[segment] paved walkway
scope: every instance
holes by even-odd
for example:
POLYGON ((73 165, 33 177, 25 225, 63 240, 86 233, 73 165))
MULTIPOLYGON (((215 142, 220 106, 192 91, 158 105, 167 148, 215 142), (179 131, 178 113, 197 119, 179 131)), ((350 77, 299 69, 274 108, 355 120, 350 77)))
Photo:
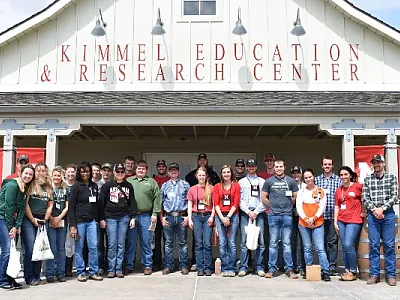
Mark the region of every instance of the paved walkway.
POLYGON ((105 279, 101 282, 89 281, 85 283, 80 283, 75 279, 71 279, 64 283, 45 284, 34 287, 24 286, 23 290, 5 291, 0 289, 0 300, 18 300, 22 299, 37 300, 68 300, 83 299, 87 300, 148 299, 194 300, 213 299, 220 299, 224 300, 233 299, 243 300, 260 299, 316 299, 321 300, 326 299, 381 300, 399 299, 400 291, 400 284, 396 287, 390 287, 383 282, 373 286, 367 286, 365 281, 358 280, 354 282, 340 282, 337 277, 332 277, 332 282, 308 282, 302 279, 292 280, 283 275, 272 279, 264 279, 252 274, 242 278, 223 278, 218 276, 204 277, 197 277, 195 272, 183 277, 178 271, 165 277, 159 271, 149 276, 145 276, 139 273, 135 273, 122 279, 105 279))

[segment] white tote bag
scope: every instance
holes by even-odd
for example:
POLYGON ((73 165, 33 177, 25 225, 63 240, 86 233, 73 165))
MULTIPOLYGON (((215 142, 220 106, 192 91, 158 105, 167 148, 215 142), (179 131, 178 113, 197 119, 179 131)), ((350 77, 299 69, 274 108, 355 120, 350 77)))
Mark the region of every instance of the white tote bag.
POLYGON ((246 240, 246 245, 249 250, 256 250, 258 246, 258 239, 260 231, 260 227, 256 226, 256 221, 254 220, 253 222, 250 218, 248 224, 245 229, 247 237, 246 240))
POLYGON ((34 261, 38 261, 54 259, 54 256, 51 250, 49 240, 47 234, 46 227, 43 225, 38 228, 36 237, 33 249, 32 259, 30 260, 34 261))
POLYGON ((17 278, 18 275, 21 270, 20 258, 20 254, 19 251, 17 251, 14 238, 13 240, 12 238, 10 248, 10 253, 9 260, 6 272, 7 275, 13 278, 17 278))

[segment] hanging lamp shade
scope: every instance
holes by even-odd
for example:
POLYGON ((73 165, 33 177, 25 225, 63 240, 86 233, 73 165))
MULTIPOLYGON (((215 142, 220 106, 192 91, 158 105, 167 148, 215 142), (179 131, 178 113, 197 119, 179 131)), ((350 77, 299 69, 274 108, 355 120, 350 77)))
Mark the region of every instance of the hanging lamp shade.
POLYGON ((235 27, 232 32, 233 34, 241 36, 241 35, 245 35, 247 32, 247 31, 243 25, 242 23, 241 16, 241 8, 238 8, 238 20, 236 22, 235 27))
POLYGON ((93 36, 98 37, 104 36, 106 33, 103 27, 101 26, 100 21, 101 20, 97 20, 96 23, 96 24, 91 33, 93 36))
POLYGON ((164 35, 166 32, 163 27, 163 22, 161 21, 160 8, 158 8, 158 15, 155 26, 154 27, 151 32, 152 35, 164 35))
POLYGON ((304 28, 301 24, 300 15, 300 8, 298 8, 297 13, 297 17, 295 22, 293 23, 294 27, 291 31, 291 34, 295 36, 302 36, 306 34, 306 32, 304 28))

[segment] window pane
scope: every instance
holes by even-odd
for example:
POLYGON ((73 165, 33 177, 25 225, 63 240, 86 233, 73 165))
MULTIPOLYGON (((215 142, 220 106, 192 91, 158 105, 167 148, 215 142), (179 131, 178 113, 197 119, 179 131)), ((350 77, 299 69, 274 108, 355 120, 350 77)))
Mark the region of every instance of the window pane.
POLYGON ((184 15, 199 15, 199 2, 197 1, 184 1, 184 15))
POLYGON ((202 0, 200 3, 200 14, 203 15, 216 15, 216 2, 215 0, 213 1, 202 0))

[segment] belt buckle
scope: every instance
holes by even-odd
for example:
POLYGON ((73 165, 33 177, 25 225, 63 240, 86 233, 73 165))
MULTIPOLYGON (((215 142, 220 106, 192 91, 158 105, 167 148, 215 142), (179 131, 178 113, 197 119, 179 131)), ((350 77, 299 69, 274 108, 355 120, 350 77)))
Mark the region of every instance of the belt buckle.
POLYGON ((172 215, 170 216, 177 217, 181 215, 180 212, 174 212, 176 211, 172 212, 170 214, 172 215))

